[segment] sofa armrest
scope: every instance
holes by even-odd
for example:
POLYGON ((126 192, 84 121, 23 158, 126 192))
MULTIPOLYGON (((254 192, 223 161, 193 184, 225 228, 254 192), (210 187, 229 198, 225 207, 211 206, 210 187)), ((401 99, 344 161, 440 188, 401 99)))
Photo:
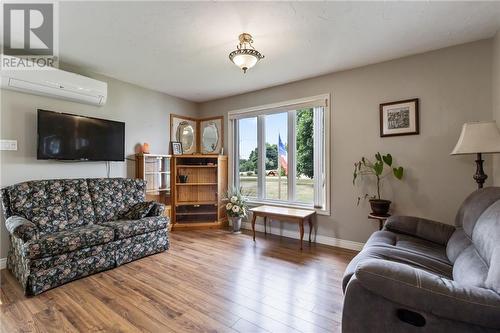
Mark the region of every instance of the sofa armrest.
POLYGON ((355 275, 362 286, 373 293, 416 311, 421 311, 452 320, 459 321, 491 328, 500 329, 500 295, 492 290, 460 284, 456 282, 401 263, 377 259, 370 259, 361 262, 358 266, 355 275))
POLYGON ((454 226, 422 218, 407 216, 390 216, 387 220, 383 229, 417 237, 443 245, 446 245, 449 239, 455 230, 454 226))
POLYGON ((30 221, 22 217, 14 215, 6 219, 5 224, 6 228, 10 234, 15 236, 19 238, 25 242, 30 240, 37 239, 39 235, 39 231, 36 225, 30 221))
POLYGON ((166 207, 164 204, 157 202, 153 202, 154 204, 150 211, 147 215, 149 217, 159 216, 163 216, 166 207))

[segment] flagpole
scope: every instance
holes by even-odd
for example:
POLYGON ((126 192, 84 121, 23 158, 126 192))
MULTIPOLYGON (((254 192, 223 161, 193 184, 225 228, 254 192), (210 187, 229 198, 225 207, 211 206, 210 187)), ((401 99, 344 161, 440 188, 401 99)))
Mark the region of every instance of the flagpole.
POLYGON ((279 142, 278 144, 278 199, 281 199, 281 166, 279 150, 279 142))

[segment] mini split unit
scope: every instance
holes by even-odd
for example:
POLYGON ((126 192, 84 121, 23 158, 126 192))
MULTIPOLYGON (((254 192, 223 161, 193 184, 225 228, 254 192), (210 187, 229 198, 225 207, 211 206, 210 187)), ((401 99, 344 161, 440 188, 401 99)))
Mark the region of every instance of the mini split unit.
POLYGON ((107 97, 107 83, 73 73, 54 68, 49 69, 29 70, 10 70, 1 72, 1 88, 32 94, 94 105, 105 105, 107 97))

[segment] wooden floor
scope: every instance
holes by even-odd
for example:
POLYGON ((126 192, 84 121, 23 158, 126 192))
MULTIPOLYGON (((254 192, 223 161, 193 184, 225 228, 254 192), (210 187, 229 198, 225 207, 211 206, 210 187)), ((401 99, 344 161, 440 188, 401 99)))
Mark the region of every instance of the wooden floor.
POLYGON ((2 332, 44 332, 48 331, 117 332, 339 332, 342 306, 341 277, 346 266, 355 252, 320 245, 304 246, 302 253, 298 249, 298 241, 281 237, 259 234, 255 245, 249 233, 237 235, 221 230, 202 231, 178 231, 171 233, 171 247, 169 251, 139 260, 120 267, 72 282, 34 297, 25 298, 18 283, 6 269, 1 271, 0 325, 2 332))

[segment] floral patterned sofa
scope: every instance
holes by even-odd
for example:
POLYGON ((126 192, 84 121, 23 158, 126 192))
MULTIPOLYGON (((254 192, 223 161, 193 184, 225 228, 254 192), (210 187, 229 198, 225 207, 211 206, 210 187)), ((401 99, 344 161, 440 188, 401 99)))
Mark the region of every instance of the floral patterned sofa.
POLYGON ((7 261, 7 266, 21 284, 26 295, 35 295, 70 281, 124 264, 142 257, 167 250, 169 246, 167 227, 169 220, 163 216, 164 206, 158 203, 145 202, 145 181, 136 179, 107 178, 103 179, 72 179, 29 181, 7 187, 1 190, 6 227, 9 232, 11 244, 7 261))

